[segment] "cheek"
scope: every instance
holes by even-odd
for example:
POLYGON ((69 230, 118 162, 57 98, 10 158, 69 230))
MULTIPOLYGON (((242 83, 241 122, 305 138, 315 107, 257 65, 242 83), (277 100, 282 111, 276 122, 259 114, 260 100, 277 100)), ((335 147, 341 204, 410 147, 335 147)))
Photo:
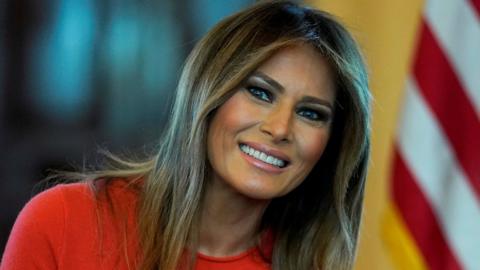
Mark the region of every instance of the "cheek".
POLYGON ((213 119, 211 124, 211 128, 215 127, 220 132, 237 132, 254 124, 258 115, 258 111, 247 102, 245 100, 240 91, 235 94, 222 105, 217 111, 213 119))
POLYGON ((215 152, 220 153, 222 149, 226 149, 240 131, 248 127, 255 122, 254 117, 255 113, 248 109, 248 106, 241 97, 241 93, 236 93, 221 106, 218 109, 212 119, 210 125, 208 138, 209 152, 215 152))
POLYGON ((327 144, 329 139, 330 133, 329 129, 322 129, 320 130, 309 130, 309 132, 305 132, 305 136, 301 136, 303 137, 299 140, 299 154, 308 165, 312 167, 315 165, 320 158, 327 144))

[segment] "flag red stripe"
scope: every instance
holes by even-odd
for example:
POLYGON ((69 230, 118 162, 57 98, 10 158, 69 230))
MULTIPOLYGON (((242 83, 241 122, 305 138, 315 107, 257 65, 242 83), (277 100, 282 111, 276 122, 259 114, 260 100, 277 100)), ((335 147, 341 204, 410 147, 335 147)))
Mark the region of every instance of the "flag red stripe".
POLYGON ((476 12, 477 17, 479 17, 480 19, 480 0, 470 0, 471 3, 473 8, 476 12))
POLYGON ((468 98, 450 64, 441 49, 427 24, 423 21, 419 46, 414 66, 414 74, 419 86, 419 90, 434 113, 451 145, 458 161, 463 168, 478 199, 480 199, 480 120, 477 116, 473 105, 468 98))
POLYGON ((394 150, 393 187, 393 199, 397 206, 401 215, 413 237, 427 264, 431 270, 444 269, 456 270, 461 268, 451 249, 446 242, 432 210, 427 200, 424 196, 397 149, 394 150))

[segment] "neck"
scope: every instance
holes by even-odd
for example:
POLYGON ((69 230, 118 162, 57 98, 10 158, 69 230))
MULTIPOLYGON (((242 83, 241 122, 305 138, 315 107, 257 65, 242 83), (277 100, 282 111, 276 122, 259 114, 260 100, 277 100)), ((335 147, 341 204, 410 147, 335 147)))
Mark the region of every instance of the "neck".
POLYGON ((257 241, 259 224, 264 211, 269 201, 251 199, 237 192, 221 180, 212 180, 206 191, 201 219, 198 251, 203 254, 215 257, 224 257, 238 254, 256 245, 257 241))

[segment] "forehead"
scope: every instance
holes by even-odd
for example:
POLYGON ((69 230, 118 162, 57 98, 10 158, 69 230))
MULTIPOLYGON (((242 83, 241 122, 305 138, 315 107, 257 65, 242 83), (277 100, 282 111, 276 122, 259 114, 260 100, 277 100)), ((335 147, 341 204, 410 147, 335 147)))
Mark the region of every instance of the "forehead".
POLYGON ((292 46, 282 48, 260 66, 257 70, 265 74, 279 83, 284 88, 292 94, 313 96, 322 98, 327 100, 333 102, 335 97, 335 86, 333 73, 330 65, 327 61, 312 45, 306 44, 299 44, 292 46))

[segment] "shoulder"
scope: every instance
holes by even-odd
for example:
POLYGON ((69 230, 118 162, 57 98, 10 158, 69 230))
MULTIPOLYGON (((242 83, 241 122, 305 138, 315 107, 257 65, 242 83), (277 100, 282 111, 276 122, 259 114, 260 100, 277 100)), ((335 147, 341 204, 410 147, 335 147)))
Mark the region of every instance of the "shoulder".
POLYGON ((58 267, 59 259, 64 251, 64 237, 66 229, 65 214, 66 214, 65 199, 67 194, 80 194, 88 200, 87 190, 86 185, 80 184, 71 184, 67 185, 58 185, 40 193, 32 198, 24 207, 19 214, 10 234, 3 256, 1 269, 35 269, 35 267, 42 267, 46 269, 58 267))
MULTIPOLYGON (((59 184, 41 192, 33 197, 25 206, 22 212, 29 211, 32 207, 36 210, 44 210, 48 213, 50 212, 49 209, 60 209, 62 205, 64 205, 66 200, 71 200, 74 198, 83 202, 88 202, 94 199, 94 195, 92 190, 86 182, 81 182, 77 183, 59 184)), ((43 214, 43 211, 39 212, 43 214)))
POLYGON ((65 216, 69 211, 68 206, 76 205, 80 206, 76 211, 82 212, 82 209, 93 205, 94 196, 86 183, 75 183, 73 184, 63 184, 57 185, 34 196, 24 207, 17 218, 15 225, 23 231, 35 231, 42 234, 47 234, 48 238, 52 240, 59 238, 61 232, 65 226, 65 216))
POLYGON ((36 195, 27 203, 20 213, 17 219, 17 224, 20 220, 26 222, 27 224, 33 222, 37 226, 42 225, 46 228, 57 228, 63 221, 63 217, 65 213, 65 202, 67 198, 75 197, 83 201, 89 201, 93 197, 89 194, 87 185, 82 183, 76 183, 74 184, 61 184, 44 191, 36 195))
MULTIPOLYGON (((102 188, 91 182, 87 182, 68 184, 60 184, 36 195, 27 203, 18 216, 11 233, 4 253, 0 269, 36 269, 40 266, 44 269, 95 269, 105 261, 113 261, 119 253, 112 252, 121 244, 122 238, 116 233, 119 222, 115 215, 111 215, 111 209, 120 210, 118 215, 124 217, 130 228, 134 227, 135 219, 136 193, 128 185, 126 181, 114 181, 102 188), (98 256, 103 250, 110 251, 109 256, 98 256)), ((133 234, 131 243, 135 243, 135 234, 133 234)), ((136 231, 131 228, 129 233, 136 231)))
POLYGON ((29 201, 22 212, 34 212, 35 215, 49 215, 62 213, 67 215, 73 211, 76 216, 81 215, 82 212, 90 212, 96 208, 102 208, 109 204, 113 204, 119 206, 136 204, 138 193, 134 188, 129 186, 126 180, 117 179, 106 184, 102 180, 94 182, 90 181, 74 183, 62 184, 57 185, 38 194, 29 201), (31 211, 32 209, 36 211, 31 211))
MULTIPOLYGON (((58 220, 65 216, 66 211, 70 209, 66 208, 73 205, 80 206, 81 209, 92 205, 95 197, 92 191, 86 183, 73 183, 69 184, 59 184, 34 196, 25 206, 20 215, 29 216, 34 216, 38 221, 42 221, 46 225, 48 225, 49 221, 58 220)), ((75 210, 81 210, 80 208, 75 210)))
POLYGON ((62 241, 65 232, 65 228, 69 229, 69 234, 74 231, 81 232, 97 226, 98 214, 102 212, 106 213, 111 208, 109 204, 116 204, 115 208, 121 207, 123 209, 134 209, 129 206, 136 205, 136 195, 127 189, 125 184, 120 183, 113 183, 105 187, 106 193, 94 189, 95 186, 90 182, 78 182, 80 183, 59 184, 34 196, 24 207, 17 218, 15 226, 24 231, 36 231, 37 233, 46 234, 46 237, 52 241, 62 241))

